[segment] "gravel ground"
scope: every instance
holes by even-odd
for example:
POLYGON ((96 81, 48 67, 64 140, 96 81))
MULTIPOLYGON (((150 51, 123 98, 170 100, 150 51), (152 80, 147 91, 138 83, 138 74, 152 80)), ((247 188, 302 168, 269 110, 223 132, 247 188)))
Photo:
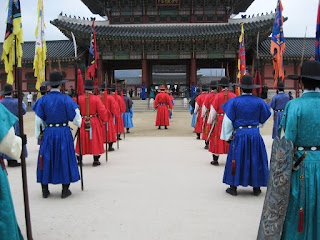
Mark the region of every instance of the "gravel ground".
MULTIPOLYGON (((251 188, 240 188, 236 198, 225 193, 226 185, 222 183, 223 174, 226 156, 222 156, 218 168, 210 165, 211 157, 209 153, 203 149, 204 143, 195 139, 195 135, 190 127, 191 115, 187 112, 175 112, 168 130, 159 130, 154 126, 156 112, 134 113, 134 127, 124 140, 120 142, 120 150, 110 153, 108 163, 105 162, 105 156, 101 157, 102 166, 92 167, 92 156, 84 156, 84 173, 85 191, 81 191, 79 182, 71 185, 72 195, 66 199, 60 199, 61 186, 50 185, 51 196, 47 199, 42 198, 40 184, 36 184, 36 168, 38 149, 36 141, 33 137, 34 127, 34 114, 30 111, 25 117, 25 130, 28 135, 28 147, 29 155, 27 163, 30 206, 34 239, 55 240, 60 239, 161 240, 196 240, 228 239, 247 240, 256 238, 265 192, 265 188, 262 195, 254 198, 251 188)), ((21 170, 17 168, 8 168, 9 178, 17 217, 19 225, 25 237, 25 231, 23 200, 21 178, 21 170)), ((270 119, 261 131, 269 154, 272 142, 271 136, 272 124, 270 119)))

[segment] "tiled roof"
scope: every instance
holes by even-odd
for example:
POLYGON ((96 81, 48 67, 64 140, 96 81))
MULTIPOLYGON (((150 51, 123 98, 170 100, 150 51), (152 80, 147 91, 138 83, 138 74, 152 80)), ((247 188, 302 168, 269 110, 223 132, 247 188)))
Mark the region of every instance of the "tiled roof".
MULTIPOLYGON (((284 59, 288 58, 297 59, 301 59, 304 42, 304 38, 285 38, 286 43, 286 47, 284 55, 284 59)), ((316 39, 314 38, 307 38, 305 39, 305 43, 304 58, 306 59, 310 59, 310 58, 315 56, 315 49, 316 39)), ((270 53, 271 42, 271 38, 269 38, 265 40, 259 45, 259 56, 262 58, 271 59, 272 57, 270 53)))
MULTIPOLYGON (((57 60, 59 56, 60 60, 69 59, 73 59, 74 57, 74 46, 72 41, 66 40, 57 40, 55 41, 48 41, 46 42, 47 46, 47 59, 49 56, 51 60, 57 60)), ((22 44, 23 52, 22 62, 23 61, 33 61, 35 52, 35 42, 31 41, 33 42, 26 42, 22 44)), ((78 57, 82 55, 86 50, 80 47, 77 48, 78 56, 78 57)), ((2 48, 3 44, 4 43, 0 43, 0 53, 2 54, 3 50, 2 48)))
MULTIPOLYGON (((108 39, 147 40, 174 40, 197 39, 207 39, 227 37, 239 37, 241 29, 239 21, 230 21, 230 23, 202 23, 168 24, 152 24, 112 25, 104 24, 97 22, 95 29, 97 38, 102 39, 108 39)), ((70 36, 70 31, 74 32, 76 35, 89 38, 90 32, 91 21, 80 20, 61 16, 50 22, 55 26, 59 28, 66 36, 70 36)), ((252 34, 259 31, 264 32, 271 32, 274 20, 273 15, 258 18, 248 19, 244 19, 244 29, 247 34, 252 34)))

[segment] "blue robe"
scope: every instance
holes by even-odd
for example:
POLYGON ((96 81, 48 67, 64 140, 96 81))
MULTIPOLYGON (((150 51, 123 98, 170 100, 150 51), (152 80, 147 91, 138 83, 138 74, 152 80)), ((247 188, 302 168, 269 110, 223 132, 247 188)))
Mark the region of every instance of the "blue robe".
POLYGON ((190 97, 190 98, 194 98, 196 95, 196 86, 191 86, 190 97))
POLYGON ((142 86, 141 89, 141 91, 140 98, 144 100, 144 98, 145 100, 147 96, 146 95, 146 91, 147 87, 146 86, 142 86))
POLYGON ((197 119, 197 115, 198 114, 194 113, 194 109, 190 104, 190 114, 192 115, 192 119, 191 126, 193 129, 195 127, 196 117, 197 119))
POLYGON ((125 95, 124 94, 123 99, 126 105, 126 112, 125 112, 122 114, 124 126, 124 128, 132 128, 133 126, 132 117, 133 119, 133 111, 132 106, 133 104, 132 99, 125 95))
MULTIPOLYGON (((40 160, 40 156, 38 157, 37 176, 37 182, 44 184, 52 183, 53 184, 67 184, 78 181, 80 178, 75 154, 73 137, 69 127, 67 126, 60 127, 47 127, 45 128, 40 148, 40 155, 42 155, 42 165, 40 160)), ((38 117, 42 119, 47 125, 52 124, 58 124, 67 123, 73 120, 76 115, 75 109, 79 106, 74 102, 72 98, 59 92, 51 92, 42 97, 33 105, 33 109, 38 117)))
MULTIPOLYGON (((256 187, 267 186, 268 180, 268 160, 264 142, 260 134, 259 128, 246 128, 242 129, 235 129, 234 141, 231 141, 224 173, 223 182, 229 185, 238 186, 240 185, 245 187, 248 186, 256 187), (235 160, 236 166, 236 171, 234 177, 232 174, 232 160, 235 160)), ((244 95, 230 99, 221 106, 227 116, 232 122, 234 128, 242 126, 258 126, 261 124, 265 123, 271 114, 268 105, 261 99, 251 95, 244 95)))
MULTIPOLYGON (((6 170, 0 166, 0 239, 7 239, 18 240, 23 239, 19 228, 17 222, 16 218, 12 199, 6 170)), ((18 119, 12 114, 0 103, 0 120, 2 124, 0 126, 0 143, 7 134, 10 128, 16 123, 18 119)))
MULTIPOLYGON (((290 198, 285 221, 282 239, 289 240, 298 239, 307 240, 320 239, 320 155, 320 151, 307 151, 308 154, 301 164, 299 170, 292 173, 290 198), (297 232, 299 211, 302 203, 304 213, 304 230, 301 234, 297 232), (304 173, 303 190, 301 190, 301 182, 300 178, 303 169, 304 173)), ((284 112, 280 127, 283 127, 285 134, 285 138, 292 141, 294 146, 307 146, 311 147, 320 145, 320 124, 319 120, 320 112, 320 93, 316 92, 303 93, 300 98, 294 99, 288 102, 284 112)), ((303 151, 295 151, 294 162, 305 152, 303 151)))
POLYGON ((290 99, 289 95, 282 92, 274 96, 269 104, 273 111, 277 111, 277 112, 274 112, 274 123, 272 136, 273 140, 277 135, 279 138, 278 130, 281 120, 283 116, 283 111, 278 111, 279 110, 284 110, 287 103, 290 99))

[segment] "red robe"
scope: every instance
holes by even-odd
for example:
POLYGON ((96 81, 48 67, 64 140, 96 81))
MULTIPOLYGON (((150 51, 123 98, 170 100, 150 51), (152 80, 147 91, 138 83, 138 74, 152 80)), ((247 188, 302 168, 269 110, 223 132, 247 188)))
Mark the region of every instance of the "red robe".
MULTIPOLYGON (((126 105, 123 99, 118 94, 114 94, 113 96, 116 101, 118 104, 120 108, 120 112, 123 113, 126 111, 126 105)), ((117 119, 116 123, 115 123, 117 127, 117 122, 118 120, 118 133, 124 133, 124 127, 122 115, 121 113, 118 117, 115 118, 117 119)))
POLYGON ((154 108, 157 109, 157 115, 156 122, 156 126, 169 126, 169 118, 170 116, 168 108, 168 106, 171 110, 173 107, 172 100, 171 102, 170 97, 167 93, 163 92, 161 92, 156 96, 154 104, 154 108))
MULTIPOLYGON (((89 92, 89 115, 98 115, 90 117, 91 125, 92 139, 90 139, 90 131, 85 131, 85 127, 86 105, 86 100, 85 95, 79 96, 79 107, 80 113, 82 117, 82 122, 80 130, 81 143, 82 155, 88 155, 86 154, 96 155, 100 155, 104 153, 104 148, 102 138, 102 131, 101 124, 99 118, 104 122, 108 122, 108 113, 101 101, 99 96, 94 95, 89 92)), ((76 149, 76 153, 79 154, 79 144, 77 139, 76 149)))
MULTIPOLYGON (((224 116, 224 112, 220 105, 222 105, 226 102, 225 99, 225 90, 223 90, 214 97, 212 104, 211 104, 217 113, 216 122, 214 129, 211 135, 209 140, 210 142, 209 151, 215 154, 227 154, 229 149, 229 144, 225 141, 220 139, 221 132, 222 128, 222 124, 224 116)), ((228 90, 227 96, 227 100, 237 96, 235 94, 229 91, 228 90)))
MULTIPOLYGON (((101 97, 101 99, 105 107, 108 112, 109 116, 108 125, 108 137, 107 139, 108 143, 115 142, 116 142, 116 128, 115 121, 113 116, 115 116, 119 117, 120 113, 120 109, 118 105, 113 96, 107 94, 107 92, 105 92, 101 97)), ((106 141, 106 127, 105 123, 102 123, 102 137, 104 144, 106 141)))
POLYGON ((202 133, 203 123, 203 118, 201 117, 202 113, 202 108, 205 98, 207 94, 205 93, 203 93, 199 95, 195 100, 199 107, 199 109, 195 125, 195 129, 194 132, 198 133, 202 133))
POLYGON ((204 105, 207 109, 207 116, 205 120, 205 125, 203 129, 202 136, 202 140, 205 140, 206 142, 209 133, 212 126, 212 124, 208 124, 207 121, 208 117, 210 113, 210 110, 211 104, 214 98, 217 93, 215 91, 206 95, 204 102, 204 105))

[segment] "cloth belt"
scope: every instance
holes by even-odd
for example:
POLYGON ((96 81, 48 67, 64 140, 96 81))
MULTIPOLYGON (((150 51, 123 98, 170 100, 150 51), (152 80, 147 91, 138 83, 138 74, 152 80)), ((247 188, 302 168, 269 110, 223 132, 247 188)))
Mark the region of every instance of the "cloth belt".
POLYGON ((160 103, 157 105, 168 105, 165 103, 160 103))
MULTIPOLYGON (((89 115, 89 117, 98 117, 98 114, 93 114, 95 115, 89 115)), ((88 117, 86 116, 82 116, 82 118, 88 117)))
POLYGON ((296 145, 295 150, 302 151, 320 151, 320 146, 307 147, 297 146, 296 145))
POLYGON ((234 128, 235 130, 238 129, 248 129, 255 128, 259 128, 259 126, 253 126, 247 125, 249 126, 242 126, 234 128))
POLYGON ((48 124, 47 127, 61 127, 68 126, 68 123, 61 123, 57 124, 48 124))
POLYGON ((285 110, 274 110, 274 112, 283 112, 285 110))

